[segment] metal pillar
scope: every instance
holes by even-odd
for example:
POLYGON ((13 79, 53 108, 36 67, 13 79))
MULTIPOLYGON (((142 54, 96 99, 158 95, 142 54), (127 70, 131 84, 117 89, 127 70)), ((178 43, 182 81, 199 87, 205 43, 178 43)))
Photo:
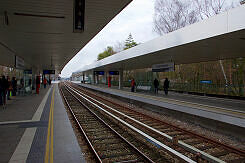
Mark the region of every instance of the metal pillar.
POLYGON ((92 84, 95 84, 95 75, 93 70, 92 73, 92 84))
POLYGON ((122 68, 119 72, 119 89, 122 89, 123 87, 123 72, 122 68))
POLYGON ((106 75, 107 77, 106 73, 107 72, 105 72, 102 78, 102 83, 106 85, 107 82, 105 81, 107 80, 106 75))
POLYGON ((108 85, 108 71, 105 71, 105 85, 108 85))
POLYGON ((95 76, 93 71, 92 78, 92 84, 95 84, 95 76))
POLYGON ((96 77, 96 81, 95 79, 97 85, 98 83, 99 85, 99 75, 94 76, 96 77))
POLYGON ((37 70, 34 68, 32 68, 32 86, 34 91, 36 88, 36 80, 37 70))

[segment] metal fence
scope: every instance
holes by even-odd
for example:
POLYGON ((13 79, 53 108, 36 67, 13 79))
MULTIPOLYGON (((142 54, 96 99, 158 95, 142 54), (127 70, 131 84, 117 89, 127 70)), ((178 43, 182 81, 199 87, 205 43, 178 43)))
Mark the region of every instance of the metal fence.
POLYGON ((180 91, 191 92, 195 92, 207 94, 213 94, 224 95, 241 96, 245 96, 244 91, 245 93, 245 86, 243 85, 234 85, 216 84, 199 84, 181 83, 170 83, 170 90, 180 91))
MULTIPOLYGON (((201 83, 197 84, 187 83, 178 83, 170 82, 170 86, 169 90, 175 91, 186 92, 193 92, 207 94, 227 95, 236 96, 245 96, 245 85, 235 85, 215 84, 211 84, 201 83)), ((153 81, 137 81, 136 79, 136 84, 137 90, 150 91, 154 91, 153 81)), ((124 81, 123 84, 124 87, 130 87, 130 80, 128 81, 124 81)), ((113 81, 112 84, 114 86, 118 86, 118 81, 113 81)), ((162 90, 163 88, 163 86, 161 82, 160 83, 159 89, 162 90)))

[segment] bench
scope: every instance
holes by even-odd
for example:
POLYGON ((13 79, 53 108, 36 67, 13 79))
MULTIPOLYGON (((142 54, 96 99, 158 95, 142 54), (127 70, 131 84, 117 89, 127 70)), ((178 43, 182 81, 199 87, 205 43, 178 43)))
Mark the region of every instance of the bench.
POLYGON ((139 85, 138 87, 137 85, 137 90, 150 91, 151 90, 151 86, 143 86, 139 85))

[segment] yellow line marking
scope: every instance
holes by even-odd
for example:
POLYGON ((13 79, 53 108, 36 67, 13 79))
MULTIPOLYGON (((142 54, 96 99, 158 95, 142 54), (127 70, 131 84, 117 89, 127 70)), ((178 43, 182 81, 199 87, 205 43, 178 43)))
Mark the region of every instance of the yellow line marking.
POLYGON ((45 163, 53 163, 53 116, 54 100, 54 95, 55 89, 53 88, 52 98, 51 101, 50 108, 49 119, 48 128, 47 139, 46 146, 45 159, 45 163), (51 138, 51 146, 50 143, 50 136, 51 138), (49 157, 50 155, 50 159, 49 157))
MULTIPOLYGON (((49 116, 48 131, 47 137, 46 148, 45 159, 45 163, 48 163, 49 161, 49 145, 50 131, 50 127, 51 123, 50 125, 51 121, 51 109, 50 111, 49 116)), ((52 102, 51 100, 51 104, 52 106, 52 102)), ((49 107, 51 108, 51 106, 49 107)))
POLYGON ((53 139, 54 135, 53 131, 54 125, 54 119, 53 121, 54 117, 53 118, 54 114, 53 111, 54 113, 54 94, 55 90, 54 88, 53 95, 53 100, 52 113, 52 117, 51 124, 52 122, 51 127, 51 148, 50 159, 50 163, 53 163, 53 139))

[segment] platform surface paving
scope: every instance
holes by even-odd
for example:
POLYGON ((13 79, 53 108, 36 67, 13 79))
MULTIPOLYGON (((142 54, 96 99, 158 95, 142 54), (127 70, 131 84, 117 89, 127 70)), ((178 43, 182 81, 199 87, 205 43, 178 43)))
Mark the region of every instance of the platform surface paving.
POLYGON ((145 103, 152 105, 177 111, 186 113, 192 115, 198 116, 234 125, 245 128, 245 101, 211 97, 194 95, 183 94, 171 92, 170 91, 168 96, 164 95, 162 91, 157 95, 152 93, 144 92, 130 92, 130 89, 124 88, 120 90, 116 88, 109 88, 104 85, 80 84, 79 85, 106 93, 125 98, 145 103))
POLYGON ((48 162, 57 162, 61 163, 70 162, 85 162, 75 135, 63 104, 58 88, 58 84, 52 84, 51 88, 42 89, 39 95, 33 94, 28 96, 18 97, 14 99, 7 105, 7 109, 4 110, 0 107, 0 163, 31 162, 29 163, 48 162))

